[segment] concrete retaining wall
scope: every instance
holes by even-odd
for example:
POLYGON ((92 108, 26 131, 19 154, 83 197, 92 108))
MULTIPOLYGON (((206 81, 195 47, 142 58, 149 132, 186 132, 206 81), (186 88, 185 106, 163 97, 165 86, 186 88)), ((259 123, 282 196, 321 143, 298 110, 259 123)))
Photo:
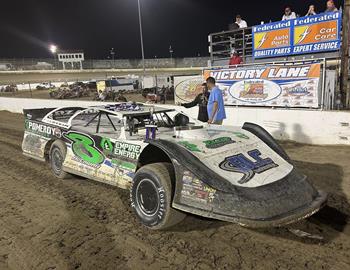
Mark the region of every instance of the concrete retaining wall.
MULTIPOLYGON (((242 126, 244 122, 252 122, 261 125, 271 133, 276 139, 283 140, 290 140, 302 143, 326 145, 350 145, 350 112, 324 111, 292 110, 261 108, 254 108, 226 107, 228 118, 223 124, 227 125, 242 126)), ((0 110, 5 110, 16 113, 22 113, 23 108, 35 108, 69 106, 88 106, 102 104, 102 102, 66 100, 21 99, 19 98, 4 98, 0 97, 0 110)), ((197 116, 198 108, 186 109, 181 107, 168 105, 165 107, 175 108, 189 114, 193 117, 197 116)))

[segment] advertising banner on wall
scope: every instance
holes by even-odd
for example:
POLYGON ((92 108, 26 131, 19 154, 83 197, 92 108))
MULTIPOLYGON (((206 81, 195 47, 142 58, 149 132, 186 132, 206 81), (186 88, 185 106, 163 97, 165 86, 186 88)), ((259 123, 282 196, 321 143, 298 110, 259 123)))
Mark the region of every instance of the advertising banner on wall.
POLYGON ((201 93, 202 89, 201 90, 201 86, 204 81, 202 76, 175 76, 174 78, 175 94, 175 103, 187 103, 193 101, 197 95, 201 93))
POLYGON ((302 17, 292 20, 284 21, 262 25, 254 26, 253 29, 253 54, 255 58, 273 57, 322 52, 333 51, 339 50, 341 45, 341 32, 342 12, 334 12, 332 13, 323 13, 314 16, 302 17))
POLYGON ((210 76, 215 78, 219 87, 223 91, 224 97, 225 105, 262 106, 285 107, 296 107, 319 108, 319 91, 321 71, 321 63, 312 63, 314 64, 292 65, 269 65, 253 67, 246 67, 227 69, 204 70, 204 79, 210 76))

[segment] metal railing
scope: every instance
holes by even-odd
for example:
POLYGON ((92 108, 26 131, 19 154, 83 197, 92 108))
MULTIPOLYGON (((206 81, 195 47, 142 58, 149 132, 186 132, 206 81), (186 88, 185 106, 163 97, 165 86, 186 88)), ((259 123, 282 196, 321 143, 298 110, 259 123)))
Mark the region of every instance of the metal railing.
POLYGON ((209 52, 212 61, 214 59, 219 60, 228 59, 233 48, 238 52, 245 62, 246 58, 251 57, 253 53, 252 34, 252 27, 247 28, 243 28, 235 30, 224 31, 210 34, 208 38, 209 40, 209 52))

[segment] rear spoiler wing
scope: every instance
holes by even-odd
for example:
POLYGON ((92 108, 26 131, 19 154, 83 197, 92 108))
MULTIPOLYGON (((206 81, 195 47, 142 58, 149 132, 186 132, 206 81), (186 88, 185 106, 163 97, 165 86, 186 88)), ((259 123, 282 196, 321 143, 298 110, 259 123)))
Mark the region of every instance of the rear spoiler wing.
POLYGON ((23 112, 25 119, 32 120, 40 120, 50 112, 57 108, 41 108, 39 109, 23 109, 23 112))

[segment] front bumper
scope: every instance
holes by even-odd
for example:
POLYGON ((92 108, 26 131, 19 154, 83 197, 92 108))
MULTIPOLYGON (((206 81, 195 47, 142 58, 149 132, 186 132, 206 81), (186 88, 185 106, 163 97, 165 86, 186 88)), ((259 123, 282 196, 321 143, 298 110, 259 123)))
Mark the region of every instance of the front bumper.
POLYGON ((311 216, 317 212, 326 205, 327 199, 327 193, 322 191, 318 191, 318 196, 310 204, 286 213, 282 214, 278 216, 272 217, 265 219, 250 219, 239 217, 228 216, 215 214, 213 213, 207 216, 212 218, 224 221, 236 223, 242 226, 252 228, 276 227, 283 226, 305 219, 311 216))
POLYGON ((229 190, 228 192, 216 190, 208 186, 193 175, 193 182, 182 183, 182 187, 177 186, 177 190, 173 202, 173 207, 177 209, 197 215, 220 220, 237 223, 242 226, 254 228, 283 226, 306 218, 312 215, 318 211, 326 204, 327 198, 327 194, 322 191, 318 191, 307 181, 306 176, 300 174, 294 169, 288 176, 276 182, 265 186, 254 188, 237 188, 235 192, 229 190))

